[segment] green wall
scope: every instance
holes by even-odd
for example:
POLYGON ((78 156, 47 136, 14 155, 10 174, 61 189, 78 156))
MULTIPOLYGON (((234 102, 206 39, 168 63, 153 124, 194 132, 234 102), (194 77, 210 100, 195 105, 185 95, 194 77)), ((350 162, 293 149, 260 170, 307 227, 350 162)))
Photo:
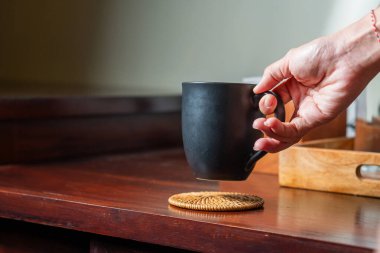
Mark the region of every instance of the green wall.
POLYGON ((95 1, 91 0, 69 0, 61 1, 39 0, 0 1, 0 94, 29 95, 60 95, 64 94, 93 95, 179 94, 181 80, 209 80, 240 81, 243 77, 261 74, 265 66, 285 54, 287 50, 323 34, 333 1, 295 0, 282 1, 278 0, 112 0, 95 1))

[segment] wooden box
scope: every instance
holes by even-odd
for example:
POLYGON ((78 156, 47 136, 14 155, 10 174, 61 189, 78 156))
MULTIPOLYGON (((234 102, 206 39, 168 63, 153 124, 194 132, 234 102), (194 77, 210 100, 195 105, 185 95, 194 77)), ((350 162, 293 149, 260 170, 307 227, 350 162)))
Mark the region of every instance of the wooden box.
POLYGON ((308 189, 359 195, 365 196, 380 197, 380 153, 364 151, 354 151, 354 139, 346 138, 334 138, 307 142, 292 147, 280 153, 279 164, 279 182, 281 186, 285 186, 308 189))
POLYGON ((378 118, 374 118, 372 123, 369 123, 362 120, 357 120, 356 123, 356 137, 354 143, 355 150, 364 151, 380 152, 380 122, 378 118))

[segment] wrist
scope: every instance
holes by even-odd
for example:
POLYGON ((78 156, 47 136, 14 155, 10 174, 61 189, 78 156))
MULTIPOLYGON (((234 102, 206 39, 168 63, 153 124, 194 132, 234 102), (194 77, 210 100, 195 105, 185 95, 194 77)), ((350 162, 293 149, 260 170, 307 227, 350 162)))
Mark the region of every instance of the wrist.
MULTIPOLYGON (((361 73, 364 72, 372 78, 380 71, 380 44, 372 25, 371 15, 368 12, 368 14, 356 22, 339 32, 330 36, 331 42, 332 40, 337 50, 337 55, 340 57, 344 57, 346 63, 351 67, 353 71, 361 73)), ((376 27, 380 27, 380 8, 377 8, 374 13, 376 18, 376 27)))

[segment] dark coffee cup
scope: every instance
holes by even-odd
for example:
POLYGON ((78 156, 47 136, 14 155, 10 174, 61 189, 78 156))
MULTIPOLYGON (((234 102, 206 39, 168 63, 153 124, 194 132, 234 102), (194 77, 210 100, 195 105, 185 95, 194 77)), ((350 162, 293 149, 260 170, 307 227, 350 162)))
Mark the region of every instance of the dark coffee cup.
POLYGON ((285 121, 285 112, 283 103, 278 95, 270 91, 260 94, 254 94, 252 90, 256 85, 240 83, 208 82, 184 82, 182 85, 182 131, 184 148, 187 160, 194 173, 196 178, 200 179, 217 180, 244 180, 248 177, 257 161, 265 155, 266 151, 254 151, 253 148, 255 141, 262 137, 262 133, 252 128, 252 124, 255 119, 264 116, 259 109, 259 101, 266 94, 272 94, 277 98, 278 104, 274 115, 282 121, 285 121))

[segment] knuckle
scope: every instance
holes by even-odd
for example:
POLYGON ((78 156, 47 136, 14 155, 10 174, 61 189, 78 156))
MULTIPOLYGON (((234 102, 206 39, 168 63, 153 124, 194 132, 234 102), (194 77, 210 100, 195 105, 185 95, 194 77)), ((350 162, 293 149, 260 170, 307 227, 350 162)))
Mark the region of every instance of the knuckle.
POLYGON ((268 66, 264 69, 264 74, 266 75, 270 75, 271 76, 272 71, 271 70, 271 66, 272 65, 268 66))
POLYGON ((289 49, 286 55, 286 56, 290 57, 289 56, 293 55, 296 49, 297 48, 292 48, 290 49, 289 49))

